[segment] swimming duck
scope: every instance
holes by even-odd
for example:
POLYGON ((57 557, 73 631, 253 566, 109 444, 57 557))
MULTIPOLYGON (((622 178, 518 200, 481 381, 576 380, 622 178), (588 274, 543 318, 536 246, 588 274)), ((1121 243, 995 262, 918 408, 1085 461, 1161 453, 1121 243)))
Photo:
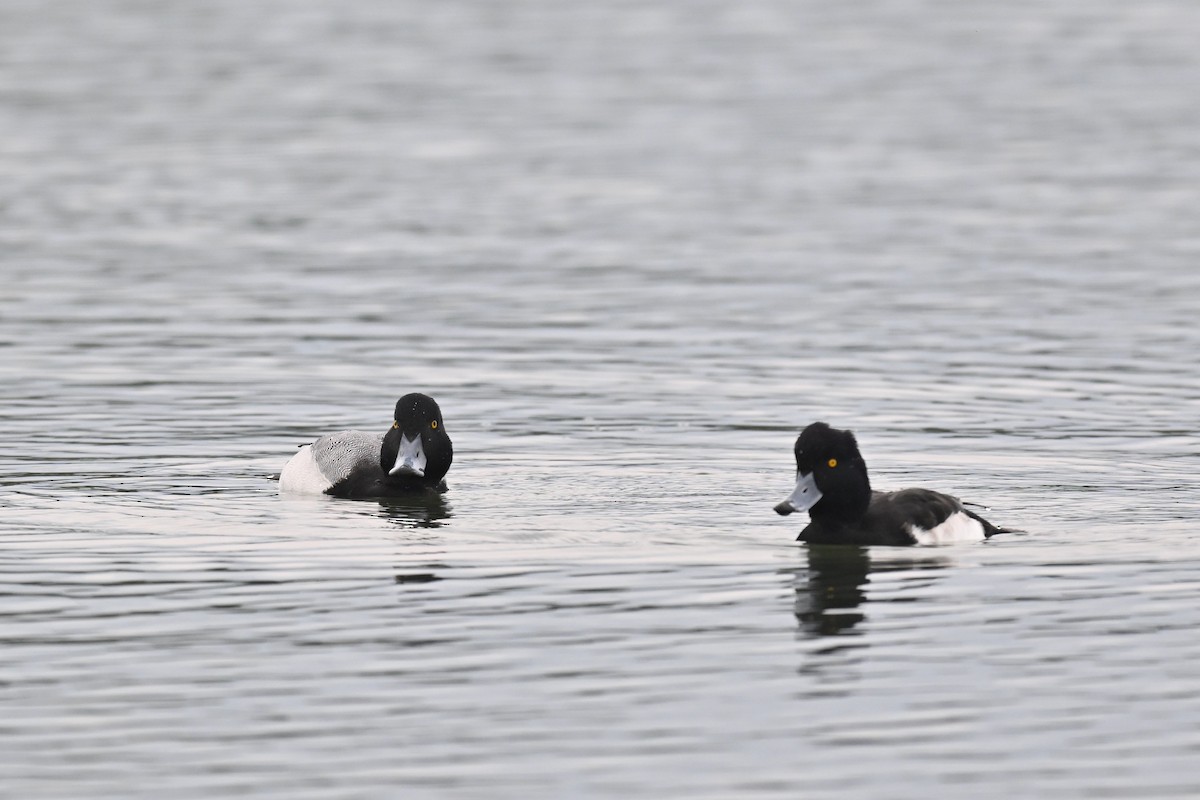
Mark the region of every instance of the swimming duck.
POLYGON ((354 430, 347 430, 323 436, 300 449, 285 466, 279 478, 280 491, 315 494, 321 493, 344 498, 373 498, 409 495, 421 492, 441 492, 447 488, 443 479, 451 465, 453 456, 452 443, 446 432, 440 409, 431 397, 418 393, 409 393, 400 398, 395 407, 393 426, 384 434, 372 434, 354 430))
POLYGON ((852 432, 833 428, 822 421, 804 428, 794 447, 798 480, 792 494, 774 508, 778 514, 787 515, 795 511, 809 511, 810 523, 800 533, 797 540, 818 544, 895 545, 936 544, 954 541, 976 541, 1004 531, 968 509, 955 497, 927 489, 914 488, 891 492, 872 492, 867 467, 852 432))

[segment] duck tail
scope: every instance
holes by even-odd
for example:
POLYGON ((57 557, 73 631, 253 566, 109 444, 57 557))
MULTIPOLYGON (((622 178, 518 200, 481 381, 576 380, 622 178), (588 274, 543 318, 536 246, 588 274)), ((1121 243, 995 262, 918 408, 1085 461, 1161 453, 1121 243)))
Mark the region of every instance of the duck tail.
POLYGON ((995 535, 1000 534, 1017 533, 1024 532, 1018 529, 998 527, 971 510, 964 505, 963 512, 981 524, 984 532, 985 538, 990 538, 995 535))

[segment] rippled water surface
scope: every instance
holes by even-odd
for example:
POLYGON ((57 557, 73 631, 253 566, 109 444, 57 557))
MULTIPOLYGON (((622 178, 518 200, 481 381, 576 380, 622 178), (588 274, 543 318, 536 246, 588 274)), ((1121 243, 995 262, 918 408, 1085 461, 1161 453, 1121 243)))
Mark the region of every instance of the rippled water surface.
POLYGON ((713 797, 1194 797, 1200 794, 1199 325, 1200 7, 1187 3, 668 3, 154 2, 9 0, 0 18, 0 796, 19 798, 713 797), (928 485, 986 505, 991 520, 1024 532, 942 548, 807 548, 792 542, 802 522, 770 512, 791 486, 793 436, 815 418, 857 431, 877 488, 928 485), (443 503, 412 504, 279 496, 273 479, 298 445, 337 428, 386 429, 396 397, 417 389, 439 398, 457 454, 443 503))

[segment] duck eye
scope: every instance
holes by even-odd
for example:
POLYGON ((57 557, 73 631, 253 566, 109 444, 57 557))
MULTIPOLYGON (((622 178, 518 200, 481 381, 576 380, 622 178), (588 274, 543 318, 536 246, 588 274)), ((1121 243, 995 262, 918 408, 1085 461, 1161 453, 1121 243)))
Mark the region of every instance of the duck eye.
POLYGON ((834 468, 836 467, 838 463, 837 459, 833 458, 832 458, 827 461, 829 468, 834 468))
POLYGON ((431 423, 431 428, 433 429, 437 429, 438 427, 438 422, 434 419, 431 423))

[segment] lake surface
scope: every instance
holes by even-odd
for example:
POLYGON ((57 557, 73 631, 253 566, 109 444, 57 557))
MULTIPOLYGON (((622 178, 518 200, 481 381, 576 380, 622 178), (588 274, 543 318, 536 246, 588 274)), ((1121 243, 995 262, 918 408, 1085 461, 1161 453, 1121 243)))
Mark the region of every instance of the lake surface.
POLYGON ((1200 796, 1200 378, 1200 231, 1200 4, 1173 2, 588 3, 6 1, 0 17, 0 797, 23 798, 687 797, 692 798, 1179 798, 1200 796), (794 435, 816 418, 856 430, 877 488, 928 485, 985 505, 990 520, 1024 532, 941 548, 808 548, 793 541, 804 520, 771 513, 792 485, 794 435), (397 396, 416 389, 438 398, 457 452, 444 502, 425 505, 280 496, 272 479, 299 445, 339 428, 385 431, 397 396))

